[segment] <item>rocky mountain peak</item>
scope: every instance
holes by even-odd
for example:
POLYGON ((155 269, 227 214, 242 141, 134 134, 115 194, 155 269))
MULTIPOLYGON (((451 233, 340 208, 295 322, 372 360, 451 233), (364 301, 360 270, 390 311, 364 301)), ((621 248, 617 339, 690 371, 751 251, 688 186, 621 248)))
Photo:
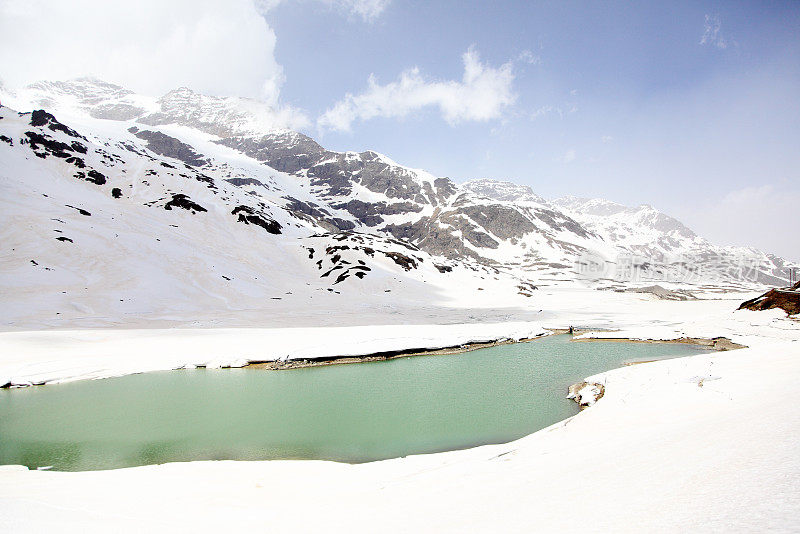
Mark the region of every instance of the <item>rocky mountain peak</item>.
POLYGON ((84 114, 99 119, 123 121, 135 120, 148 126, 177 125, 189 127, 220 138, 245 135, 250 136, 263 135, 281 130, 275 109, 266 104, 252 99, 237 97, 221 97, 205 95, 184 86, 170 91, 159 98, 139 95, 124 87, 93 78, 77 78, 64 81, 43 81, 32 84, 20 91, 14 103, 16 107, 49 109, 76 115, 84 114))
POLYGON ((93 118, 124 121, 134 119, 153 107, 153 103, 129 90, 121 86, 90 77, 84 77, 63 81, 42 81, 31 84, 19 92, 18 97, 32 107, 87 114, 93 118))
POLYGON ((138 122, 153 126, 169 124, 176 124, 196 129, 215 136, 222 137, 263 135, 282 129, 277 126, 274 111, 270 106, 252 99, 237 97, 220 97, 204 95, 183 86, 167 93, 157 100, 160 110, 140 118, 138 122))
POLYGON ((530 186, 516 184, 511 182, 488 179, 476 179, 464 183, 461 187, 478 195, 487 197, 494 200, 516 202, 535 202, 541 204, 548 204, 543 198, 535 194, 530 186))
MULTIPOLYGON (((579 219, 583 218, 588 224, 627 227, 628 233, 640 233, 644 231, 656 232, 677 238, 693 239, 697 237, 695 233, 676 219, 658 210, 652 206, 645 204, 635 207, 626 206, 612 201, 598 198, 583 198, 568 196, 553 200, 552 204, 564 209, 579 219)), ((622 234, 621 230, 617 234, 622 234)))
POLYGON ((569 196, 564 196, 551 201, 553 205, 578 213, 586 215, 607 216, 623 213, 636 213, 636 209, 611 201, 599 198, 592 198, 569 196))
POLYGON ((640 206, 636 219, 639 224, 650 227, 665 234, 670 234, 691 239, 697 237, 695 233, 676 219, 657 210, 650 206, 640 206))

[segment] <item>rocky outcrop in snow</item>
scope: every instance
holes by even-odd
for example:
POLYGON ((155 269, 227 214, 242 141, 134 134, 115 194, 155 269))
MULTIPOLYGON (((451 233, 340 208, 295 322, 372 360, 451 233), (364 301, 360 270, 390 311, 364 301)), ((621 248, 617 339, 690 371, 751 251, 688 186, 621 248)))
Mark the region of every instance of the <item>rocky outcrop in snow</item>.
POLYGON ((747 309, 757 311, 779 308, 791 315, 800 314, 800 281, 791 287, 772 289, 756 298, 743 302, 738 309, 747 309))
POLYGON ((146 141, 147 148, 157 154, 180 160, 186 164, 192 166, 202 166, 209 163, 189 145, 161 132, 145 130, 140 130, 136 127, 132 127, 127 130, 140 139, 146 141))
POLYGON ((598 400, 604 396, 605 392, 605 386, 599 383, 583 381, 569 386, 567 398, 575 401, 582 409, 594 405, 598 400))

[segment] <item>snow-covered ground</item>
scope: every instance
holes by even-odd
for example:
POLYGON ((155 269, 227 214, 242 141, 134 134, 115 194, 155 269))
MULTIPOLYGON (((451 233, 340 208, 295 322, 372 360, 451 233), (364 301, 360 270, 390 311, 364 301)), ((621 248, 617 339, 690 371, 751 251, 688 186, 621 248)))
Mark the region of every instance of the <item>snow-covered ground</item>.
MULTIPOLYGON (((800 377, 800 324, 780 312, 733 311, 743 295, 730 296, 727 300, 659 301, 648 295, 561 288, 542 289, 535 301, 543 310, 534 324, 509 324, 504 336, 528 335, 540 327, 568 326, 619 329, 613 336, 672 338, 685 336, 726 336, 750 348, 627 367, 589 378, 605 385, 605 395, 597 404, 570 419, 512 443, 356 465, 312 461, 204 462, 159 465, 113 471, 73 473, 32 471, 17 467, 0 467, 0 522, 11 531, 67 530, 80 531, 204 530, 351 531, 520 531, 564 529, 594 531, 796 531, 800 510, 800 457, 797 443, 800 415, 791 399, 800 377)), ((423 344, 448 331, 456 338, 466 328, 403 326, 366 329, 370 349, 392 343, 423 344)), ((304 335, 284 339, 283 352, 311 347, 304 335)), ((104 339, 121 341, 140 332, 112 332, 104 339)), ((327 329, 336 340, 357 329, 327 329)), ((263 330, 241 339, 241 347, 269 331, 263 330)), ((497 335, 503 326, 487 326, 486 334, 497 335)), ((185 333, 166 333, 173 343, 185 333)), ((19 332, 1 334, 7 340, 19 332)), ((35 343, 35 335, 22 343, 35 343)))

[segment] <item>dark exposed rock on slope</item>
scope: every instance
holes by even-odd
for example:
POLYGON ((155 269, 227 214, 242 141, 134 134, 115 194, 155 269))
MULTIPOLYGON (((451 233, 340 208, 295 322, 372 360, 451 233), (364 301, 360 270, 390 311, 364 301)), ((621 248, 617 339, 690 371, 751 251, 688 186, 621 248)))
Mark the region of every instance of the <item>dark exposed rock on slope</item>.
POLYGON ((791 315, 800 314, 800 281, 793 286, 789 288, 778 288, 770 290, 758 297, 744 302, 740 305, 738 309, 747 309, 757 311, 779 308, 791 315))
POLYGON ((227 137, 220 140, 220 144, 236 149, 260 161, 281 172, 294 173, 310 167, 323 159, 325 149, 308 136, 292 132, 278 132, 258 138, 250 137, 227 137))
POLYGON ((56 132, 60 131, 72 137, 79 138, 85 140, 87 140, 75 131, 63 124, 57 121, 53 115, 43 110, 36 110, 31 113, 31 118, 30 125, 36 127, 45 126, 52 131, 56 132))
POLYGON ((301 219, 313 221, 318 225, 329 231, 335 231, 340 230, 344 231, 353 230, 356 226, 355 222, 337 217, 332 216, 329 211, 315 203, 311 202, 304 202, 289 196, 285 197, 285 199, 289 202, 286 208, 294 215, 301 219))
POLYGON ((206 212, 207 209, 193 201, 185 194, 175 194, 169 202, 164 205, 164 209, 170 210, 174 207, 180 208, 189 211, 193 213, 198 212, 206 212))
MULTIPOLYGON (((419 211, 419 205, 430 204, 435 205, 444 201, 455 192, 457 186, 447 179, 436 179, 433 184, 420 184, 409 169, 392 163, 375 152, 369 151, 358 153, 340 153, 326 150, 308 136, 293 132, 279 132, 257 137, 233 137, 221 139, 218 143, 238 150, 282 172, 303 175, 327 197, 341 197, 351 194, 356 183, 372 192, 382 194, 388 198, 408 201, 404 203, 388 203, 390 211, 384 214, 404 213, 419 211)), ((353 215, 358 217, 362 206, 351 205, 353 215)))
POLYGON ((253 224, 262 227, 268 232, 276 235, 281 234, 281 230, 282 226, 276 221, 256 212, 253 208, 241 204, 232 210, 232 215, 238 215, 238 221, 247 224, 253 224))
POLYGON ((128 130, 137 137, 146 141, 148 149, 160 155, 180 160, 186 164, 192 166, 200 166, 204 165, 208 162, 189 145, 161 132, 146 130, 140 130, 136 127, 132 127, 128 130))
MULTIPOLYGON (((61 123, 51 114, 43 110, 31 111, 30 125, 35 129, 23 132, 25 137, 19 141, 23 144, 28 144, 37 157, 46 159, 50 156, 63 159, 69 164, 73 165, 76 170, 73 177, 99 185, 104 185, 107 181, 106 175, 87 166, 85 157, 88 151, 86 138, 67 126, 61 123), (62 140, 56 139, 60 135, 62 140)), ((98 149, 98 153, 103 154, 103 151, 98 149)), ((12 146, 14 142, 9 142, 12 146)))

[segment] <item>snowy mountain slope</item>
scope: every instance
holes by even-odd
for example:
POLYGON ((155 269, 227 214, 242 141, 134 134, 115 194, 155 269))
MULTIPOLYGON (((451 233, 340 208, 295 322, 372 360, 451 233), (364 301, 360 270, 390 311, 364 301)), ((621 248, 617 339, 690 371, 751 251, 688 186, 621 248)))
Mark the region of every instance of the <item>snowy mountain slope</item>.
MULTIPOLYGON (((358 153, 329 151, 304 134, 274 127, 270 108, 246 99, 207 97, 182 87, 158 99, 138 96, 123 88, 95 80, 82 79, 66 82, 44 82, 33 85, 10 100, 21 105, 50 104, 74 124, 86 124, 87 130, 136 143, 163 157, 178 158, 185 165, 229 181, 252 199, 257 199, 322 232, 352 231, 391 236, 429 253, 479 270, 479 264, 536 282, 581 280, 588 284, 669 282, 705 286, 745 287, 783 282, 788 273, 782 259, 749 249, 716 246, 699 237, 676 220, 648 206, 630 208, 606 201, 568 198, 547 202, 526 186, 483 179, 457 186, 453 181, 400 165, 383 155, 369 151, 358 153)), ((272 211, 263 216, 281 224, 272 211)))
POLYGON ((390 236, 335 231, 296 209, 286 197, 290 191, 296 202, 311 202, 313 198, 295 179, 258 164, 220 147, 212 157, 204 152, 204 165, 193 166, 146 149, 146 141, 126 129, 127 123, 105 123, 105 135, 84 134, 43 111, 22 114, 5 107, 0 108, 0 239, 4 248, 0 261, 0 292, 4 295, 0 324, 12 328, 40 325, 99 325, 124 323, 143 318, 156 321, 190 317, 211 318, 229 312, 336 308, 340 298, 373 306, 407 299, 447 305, 455 286, 467 291, 488 284, 517 298, 517 279, 481 280, 474 266, 471 270, 447 263, 390 236))
MULTIPOLYGON (((187 129, 208 134, 205 138, 235 149, 280 171, 302 179, 315 199, 311 201, 290 198, 295 210, 326 224, 329 229, 380 231, 414 243, 433 254, 456 259, 469 258, 498 265, 517 264, 545 259, 545 264, 570 265, 571 244, 565 255, 559 242, 569 242, 573 236, 560 236, 561 229, 578 227, 546 206, 528 206, 521 210, 486 200, 472 201, 469 190, 458 196, 459 188, 448 178, 437 178, 424 171, 406 168, 375 152, 353 153, 336 153, 325 149, 305 135, 285 130, 271 130, 265 121, 243 119, 246 109, 240 105, 234 112, 223 106, 224 102, 241 104, 242 99, 219 99, 196 94, 185 88, 169 93, 157 101, 141 102, 141 114, 129 120, 139 127, 143 124, 169 128, 187 129), (517 246, 517 240, 527 233, 534 233, 521 248, 517 246), (243 126, 261 124, 261 129, 243 126)), ((27 102, 51 104, 72 114, 86 113, 96 101, 102 101, 106 107, 118 97, 121 105, 132 98, 123 88, 81 78, 70 92, 70 82, 36 84, 28 91, 27 102)), ((586 233, 578 229, 577 241, 581 241, 586 233)), ((246 187, 258 186, 250 182, 246 187)))
POLYGON ((635 208, 600 199, 584 199, 572 197, 563 197, 550 202, 577 220, 586 228, 603 237, 604 241, 613 245, 616 250, 616 256, 599 259, 610 263, 606 267, 613 271, 620 269, 634 269, 641 280, 680 279, 695 283, 723 283, 732 280, 779 286, 788 275, 788 264, 782 259, 751 248, 718 246, 697 235, 679 221, 646 204, 635 208))
POLYGON ((435 178, 423 171, 405 168, 380 155, 370 152, 358 154, 329 152, 302 134, 280 134, 253 138, 231 138, 220 141, 274 167, 308 180, 315 194, 328 205, 346 210, 362 225, 413 243, 432 254, 457 259, 469 258, 522 271, 537 279, 583 278, 638 282, 658 280, 698 284, 775 284, 788 275, 781 260, 753 250, 716 246, 697 236, 678 221, 650 207, 631 208, 596 200, 593 211, 570 208, 566 201, 549 203, 532 193, 529 188, 483 180, 458 186, 446 178, 435 178), (586 268, 589 262, 601 268, 586 268))

